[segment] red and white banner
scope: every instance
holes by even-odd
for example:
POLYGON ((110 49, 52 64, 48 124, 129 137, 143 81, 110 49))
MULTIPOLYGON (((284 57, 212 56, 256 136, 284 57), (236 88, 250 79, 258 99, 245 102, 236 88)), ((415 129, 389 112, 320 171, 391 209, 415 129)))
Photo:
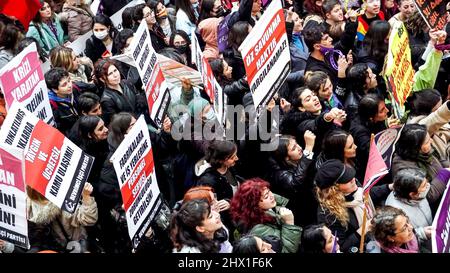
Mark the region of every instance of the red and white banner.
POLYGON ((33 113, 39 118, 43 120, 49 124, 53 124, 54 120, 48 96, 48 90, 46 85, 44 76, 39 59, 37 51, 36 44, 32 43, 16 56, 4 67, 0 71, 0 88, 4 93, 7 110, 10 108, 14 101, 18 101, 28 110, 33 113))
POLYGON ((50 201, 62 209, 70 213, 74 212, 78 204, 85 183, 89 175, 94 158, 88 155, 56 129, 37 118, 27 110, 21 107, 18 103, 14 103, 11 108, 0 131, 0 143, 6 146, 17 148, 23 151, 25 168, 25 183, 30 186, 42 194, 50 201))
POLYGON ((29 248, 28 230, 26 214, 26 192, 23 174, 22 162, 23 156, 20 150, 0 145, 0 239, 8 241, 20 247, 29 248))
POLYGON ((160 67, 156 53, 152 46, 150 36, 146 22, 143 20, 140 25, 134 36, 133 42, 130 46, 131 50, 131 54, 143 84, 147 99, 150 116, 159 128, 161 128, 163 121, 171 100, 169 89, 160 67))
POLYGON ((136 248, 151 222, 161 207, 162 201, 156 178, 154 162, 150 138, 146 123, 142 114, 133 127, 111 157, 118 180, 121 191, 124 209, 125 209, 129 235, 132 241, 134 249, 136 248))
POLYGON ((288 39, 286 32, 284 14, 280 0, 273 0, 263 15, 246 38, 239 48, 243 58, 250 90, 252 93, 254 104, 257 109, 261 106, 265 106, 284 82, 290 72, 290 55, 288 39))
POLYGON ((206 93, 209 97, 214 109, 216 116, 220 123, 225 127, 226 109, 225 105, 227 100, 227 98, 222 89, 215 78, 212 70, 207 59, 204 56, 201 49, 194 30, 191 34, 192 40, 191 47, 192 59, 198 70, 201 76, 204 87, 206 93))
POLYGON ((369 156, 365 174, 363 185, 364 192, 368 192, 377 182, 389 172, 389 170, 385 163, 381 154, 375 142, 374 136, 372 137, 370 145, 369 156))

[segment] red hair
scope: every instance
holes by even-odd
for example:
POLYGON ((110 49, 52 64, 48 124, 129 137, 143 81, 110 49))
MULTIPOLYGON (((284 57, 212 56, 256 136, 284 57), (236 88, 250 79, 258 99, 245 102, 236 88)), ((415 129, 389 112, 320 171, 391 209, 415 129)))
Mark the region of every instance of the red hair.
POLYGON ((245 233, 255 226, 255 225, 275 221, 272 217, 266 214, 264 210, 259 207, 259 203, 261 200, 263 192, 266 188, 270 188, 270 184, 266 181, 259 178, 253 178, 243 182, 234 195, 231 201, 230 211, 232 218, 245 233))
POLYGON ((197 186, 189 189, 185 194, 183 199, 183 203, 196 199, 205 199, 207 200, 210 205, 213 201, 210 194, 210 192, 214 192, 212 187, 206 186, 197 186))

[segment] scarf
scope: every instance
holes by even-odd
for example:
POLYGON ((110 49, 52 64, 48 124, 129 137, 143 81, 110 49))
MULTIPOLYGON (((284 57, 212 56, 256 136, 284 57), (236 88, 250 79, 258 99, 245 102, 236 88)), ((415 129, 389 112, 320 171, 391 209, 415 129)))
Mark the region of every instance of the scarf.
POLYGON ((72 105, 73 103, 73 95, 71 95, 65 98, 58 97, 56 93, 52 90, 49 90, 48 92, 49 100, 55 101, 56 102, 60 102, 72 105))
POLYGON ((295 47, 299 49, 301 52, 305 52, 304 46, 301 39, 300 33, 296 34, 298 33, 292 35, 293 40, 292 40, 295 47))
POLYGON ((406 247, 404 248, 396 246, 390 247, 384 247, 384 246, 380 244, 381 247, 385 252, 390 253, 419 253, 419 248, 417 239, 415 235, 414 235, 412 240, 407 243, 406 242, 406 247))
MULTIPOLYGON (((363 200, 364 194, 363 189, 362 187, 358 187, 357 191, 351 196, 353 196, 353 200, 352 201, 348 201, 345 203, 345 207, 353 209, 354 212, 356 216, 359 226, 362 226, 363 222, 364 208, 365 208, 364 199, 363 200)), ((370 197, 369 195, 369 198, 367 206, 367 220, 371 219, 373 216, 373 212, 375 211, 374 206, 370 197)))
POLYGON ((435 151, 433 147, 430 152, 426 154, 420 152, 417 157, 416 161, 418 165, 422 170, 426 171, 427 179, 430 181, 432 181, 439 171, 436 167, 433 161, 434 161, 433 154, 435 151))

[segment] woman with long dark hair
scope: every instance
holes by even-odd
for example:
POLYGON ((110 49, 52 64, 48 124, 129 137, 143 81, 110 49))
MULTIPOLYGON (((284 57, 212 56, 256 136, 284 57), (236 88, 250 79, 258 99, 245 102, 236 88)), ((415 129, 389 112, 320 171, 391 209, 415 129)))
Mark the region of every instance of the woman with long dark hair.
POLYGON ((95 78, 97 86, 104 91, 101 98, 101 102, 103 113, 103 119, 107 125, 110 121, 113 114, 125 111, 130 113, 139 114, 137 110, 137 92, 134 86, 127 82, 122 80, 122 77, 115 62, 108 59, 100 60, 95 64, 95 78))
POLYGON ((232 73, 233 69, 226 61, 220 58, 214 59, 209 59, 209 63, 216 79, 222 88, 224 93, 228 96, 228 101, 226 104, 235 106, 240 105, 244 102, 242 102, 244 96, 249 90, 249 86, 247 80, 244 78, 234 81, 232 77, 232 73))
POLYGON ((315 135, 310 131, 306 131, 304 135, 305 143, 304 149, 298 145, 294 137, 285 135, 274 139, 274 143, 278 143, 277 147, 271 154, 269 161, 269 165, 270 169, 268 177, 272 190, 277 194, 284 196, 290 200, 287 207, 293 211, 295 217, 296 223, 301 226, 305 226, 316 222, 316 216, 317 204, 314 197, 312 179, 308 179, 308 174, 309 168, 312 164, 313 153, 313 149, 315 141, 315 135))
POLYGON ((219 252, 219 243, 214 240, 214 233, 222 227, 222 223, 218 212, 211 210, 211 207, 206 199, 194 199, 183 204, 179 211, 173 213, 170 226, 171 232, 171 238, 174 245, 173 253, 215 253, 219 252))
POLYGON ((98 15, 93 18, 92 27, 93 35, 86 41, 86 45, 85 52, 86 56, 90 58, 94 64, 100 59, 110 57, 118 53, 114 40, 116 36, 118 31, 114 26, 110 18, 104 15, 98 15))
POLYGON ((426 125, 431 138, 433 139, 432 146, 439 155, 439 159, 443 166, 447 167, 450 166, 449 157, 450 128, 447 123, 450 118, 450 103, 448 100, 442 104, 442 97, 438 90, 434 89, 426 89, 414 92, 407 98, 406 109, 410 110, 408 117, 407 123, 416 123, 426 125))
POLYGON ((389 41, 389 35, 391 27, 388 22, 380 20, 376 20, 370 24, 370 27, 366 34, 362 43, 362 45, 357 54, 358 62, 367 63, 374 73, 378 75, 383 68, 384 60, 386 55, 388 51, 389 41))
POLYGON ((177 19, 176 22, 176 29, 184 31, 189 37, 189 39, 193 39, 191 37, 192 31, 195 31, 197 27, 196 26, 198 22, 199 14, 199 4, 198 0, 176 0, 175 3, 177 13, 176 14, 177 19))
POLYGON ((36 39, 43 50, 48 54, 51 49, 56 46, 64 44, 64 32, 60 21, 51 8, 49 0, 43 1, 43 5, 30 23, 28 31, 26 35, 28 37, 32 37, 36 39))
POLYGON ((430 192, 427 194, 427 198, 434 212, 436 210, 445 189, 447 182, 450 177, 450 171, 444 167, 436 156, 431 144, 431 138, 425 125, 413 124, 407 124, 403 128, 399 139, 396 144, 394 157, 392 163, 392 173, 395 178, 398 172, 406 168, 419 169, 426 174, 426 178, 431 184, 430 192))

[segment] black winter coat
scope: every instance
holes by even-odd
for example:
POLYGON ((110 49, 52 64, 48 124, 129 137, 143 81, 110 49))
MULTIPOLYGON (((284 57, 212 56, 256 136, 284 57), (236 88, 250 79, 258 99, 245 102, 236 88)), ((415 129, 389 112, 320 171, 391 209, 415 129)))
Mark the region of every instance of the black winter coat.
POLYGON ((322 113, 318 116, 308 112, 302 112, 297 109, 293 109, 285 115, 282 121, 281 126, 281 133, 295 136, 297 142, 300 146, 305 147, 304 134, 308 129, 316 135, 316 139, 313 151, 315 154, 315 156, 319 154, 321 150, 322 142, 324 135, 331 129, 335 128, 334 122, 326 122, 324 119, 324 113, 322 113))
POLYGON ((134 114, 138 114, 136 110, 136 92, 135 87, 123 81, 120 85, 121 85, 123 93, 120 93, 119 91, 105 87, 101 100, 101 104, 103 112, 103 119, 105 124, 109 124, 113 115, 120 112, 129 112, 134 114))
POLYGON ((269 179, 268 179, 271 185, 271 190, 275 193, 290 199, 286 207, 293 211, 295 224, 303 227, 312 224, 316 224, 317 210, 318 204, 315 197, 313 180, 311 172, 313 168, 311 168, 313 160, 307 158, 303 156, 297 166, 287 166, 285 163, 283 167, 272 158, 269 159, 269 164, 271 168, 269 179))
MULTIPOLYGON (((103 53, 107 50, 105 46, 101 40, 92 35, 86 42, 86 47, 84 52, 86 56, 90 58, 94 64, 100 59, 102 58, 103 53)), ((116 55, 119 52, 114 42, 113 41, 112 51, 112 55, 116 55)))

